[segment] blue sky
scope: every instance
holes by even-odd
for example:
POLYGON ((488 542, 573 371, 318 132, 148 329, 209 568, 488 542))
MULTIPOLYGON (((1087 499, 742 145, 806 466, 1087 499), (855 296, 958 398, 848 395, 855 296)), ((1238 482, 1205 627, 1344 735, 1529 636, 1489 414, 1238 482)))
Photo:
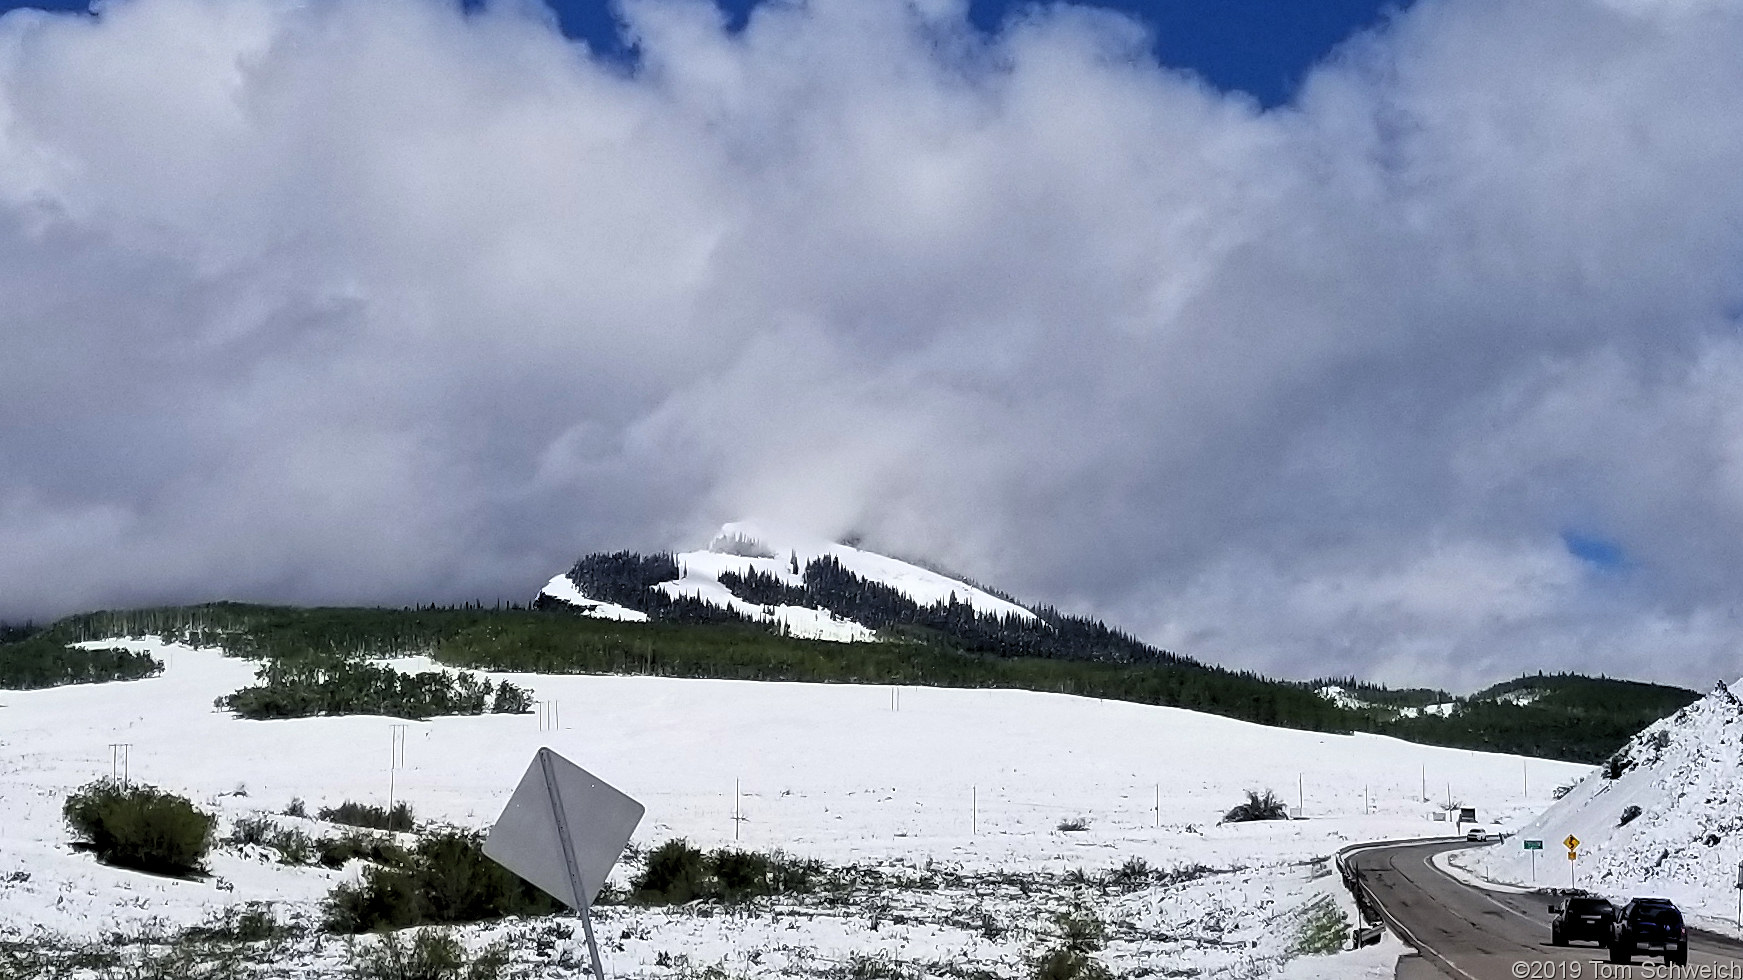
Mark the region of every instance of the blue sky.
MULTIPOLYGON (((1380 21, 1389 11, 1408 4, 1368 0, 1117 0, 1092 5, 1125 12, 1149 24, 1154 34, 1157 59, 1167 66, 1194 70, 1219 89, 1246 91, 1268 107, 1288 100, 1308 68, 1353 33, 1380 21)), ((599 0, 556 0, 552 3, 567 35, 586 39, 600 50, 622 52, 623 45, 610 4, 599 0)), ((993 31, 1024 4, 1003 0, 971 0, 971 20, 983 30, 993 31)), ((33 3, 0 0, 0 12, 20 7, 81 10, 89 5, 83 0, 39 0, 33 3)), ((737 26, 759 0, 724 0, 720 4, 737 26)))

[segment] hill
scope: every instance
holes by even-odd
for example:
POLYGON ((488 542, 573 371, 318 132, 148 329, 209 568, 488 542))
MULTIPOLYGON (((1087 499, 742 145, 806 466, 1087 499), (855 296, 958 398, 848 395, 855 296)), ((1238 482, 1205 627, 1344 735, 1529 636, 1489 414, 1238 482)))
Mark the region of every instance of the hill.
POLYGON ((1427 744, 1518 753, 1596 764, 1636 731, 1699 697, 1684 689, 1573 675, 1523 677, 1463 698, 1434 690, 1395 691, 1349 679, 1297 683, 1211 665, 1159 648, 1098 621, 1017 600, 957 576, 848 545, 728 524, 704 551, 642 556, 629 552, 586 555, 542 589, 530 607, 296 608, 220 603, 174 608, 92 613, 12 632, 13 642, 0 642, 0 688, 138 677, 157 669, 148 656, 105 655, 69 645, 117 636, 168 636, 262 661, 258 685, 225 704, 252 717, 383 712, 413 704, 423 713, 459 704, 518 710, 525 700, 515 691, 491 693, 468 674, 415 681, 354 660, 421 654, 454 669, 556 673, 605 673, 743 680, 835 682, 1027 689, 1189 709, 1246 721, 1314 731, 1388 734, 1427 744))
MULTIPOLYGON (((615 897, 595 910, 611 975, 662 978, 1023 977, 1062 913, 1107 929, 1101 960, 1119 976, 1267 977, 1302 951, 1301 935, 1345 898, 1325 859, 1352 839, 1418 835, 1433 825, 1417 790, 1422 771, 1499 819, 1546 804, 1549 788, 1581 767, 1532 761, 1533 796, 1521 795, 1519 758, 1427 747, 1365 735, 1344 736, 1259 726, 1196 712, 1012 690, 905 689, 898 705, 886 688, 591 675, 496 674, 491 681, 524 685, 561 716, 440 716, 407 724, 372 715, 251 722, 211 708, 213 700, 249 680, 254 663, 207 648, 96 636, 167 664, 151 679, 10 693, 0 698, 7 764, 0 767, 0 975, 299 979, 408 974, 362 970, 381 938, 338 935, 320 928, 326 901, 388 858, 354 855, 341 867, 289 858, 272 834, 339 843, 363 833, 323 814, 346 803, 410 805, 420 830, 393 838, 406 848, 438 826, 482 831, 495 819, 537 748, 549 746, 648 806, 631 853, 612 876, 615 897), (129 871, 72 848, 61 808, 69 792, 112 770, 112 742, 128 743, 132 778, 184 796, 219 820, 207 875, 182 880, 129 871), (725 904, 707 899, 671 907, 627 902, 624 888, 671 839, 759 854, 780 851, 824 866, 816 892, 725 904), (1224 813, 1251 789, 1274 788, 1313 819, 1218 824, 1224 813), (246 913, 251 939, 270 928, 273 940, 224 945, 246 913)), ((504 943, 502 976, 577 976, 578 919, 562 916, 486 921, 453 929, 473 954, 504 943)), ((230 608, 208 618, 258 616, 263 639, 338 637, 351 614, 230 608)), ((467 610, 382 617, 384 624, 585 622, 574 616, 467 610)), ((1328 959, 1322 976, 1355 976, 1341 959, 1328 959)), ((874 650, 886 644, 826 644, 835 650, 874 650)), ((407 672, 433 666, 420 660, 394 660, 407 672)))
MULTIPOLYGON (((1743 702, 1721 683, 1708 695, 1647 727, 1519 832, 1522 837, 1546 840, 1561 865, 1558 843, 1571 833, 1581 841, 1576 871, 1579 886, 1617 899, 1645 893, 1669 897, 1689 909, 1727 918, 1735 909, 1738 868, 1743 860, 1743 821, 1734 802, 1743 796, 1743 702)), ((1531 877, 1528 859, 1512 848, 1491 848, 1474 861, 1474 867, 1497 880, 1525 883, 1531 877)))

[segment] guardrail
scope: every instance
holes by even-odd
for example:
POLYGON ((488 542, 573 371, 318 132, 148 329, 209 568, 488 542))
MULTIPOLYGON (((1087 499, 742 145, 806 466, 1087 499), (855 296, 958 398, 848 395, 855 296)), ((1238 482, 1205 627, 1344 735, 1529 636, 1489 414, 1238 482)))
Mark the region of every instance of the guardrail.
POLYGON ((1368 842, 1352 845, 1337 852, 1334 861, 1347 890, 1351 893, 1365 927, 1353 930, 1352 940, 1356 946, 1368 945, 1379 941, 1380 933, 1388 924, 1371 894, 1360 870, 1349 860, 1350 856, 1361 851, 1375 848, 1446 842, 1457 838, 1433 837, 1368 842))

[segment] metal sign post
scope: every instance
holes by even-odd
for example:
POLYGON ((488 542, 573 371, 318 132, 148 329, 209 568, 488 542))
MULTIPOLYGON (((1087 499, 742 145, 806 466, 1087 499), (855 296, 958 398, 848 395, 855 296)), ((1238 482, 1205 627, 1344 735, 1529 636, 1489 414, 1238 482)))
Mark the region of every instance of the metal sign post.
POLYGON ((589 909, 646 810, 641 804, 545 747, 540 749, 482 847, 485 855, 576 910, 581 916, 593 974, 599 980, 605 979, 589 909))
MULTIPOLYGON (((566 872, 572 894, 579 898, 585 893, 575 853, 573 841, 564 809, 560 789, 553 771, 551 752, 540 751, 537 758, 542 769, 548 791, 553 818, 556 824, 566 872)), ((594 977, 603 980, 604 974, 588 907, 591 897, 579 909, 594 977)))

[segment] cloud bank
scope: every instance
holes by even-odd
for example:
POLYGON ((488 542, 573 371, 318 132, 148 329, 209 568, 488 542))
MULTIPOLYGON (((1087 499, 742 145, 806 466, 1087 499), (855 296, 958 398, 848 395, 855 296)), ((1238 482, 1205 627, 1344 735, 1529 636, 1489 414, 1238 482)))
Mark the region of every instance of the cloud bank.
POLYGON ((536 5, 503 2, 476 14, 425 0, 125 0, 92 17, 11 12, 0 29, 0 618, 216 597, 355 603, 525 596, 582 550, 694 546, 719 522, 755 514, 930 558, 1022 595, 1096 613, 1192 656, 1294 677, 1351 672, 1397 683, 1473 684, 1526 670, 1580 669, 1698 684, 1743 673, 1736 602, 1743 580, 1743 7, 1721 0, 1424 0, 1316 67, 1292 104, 1268 111, 1153 62, 1138 24, 1070 5, 1031 9, 990 38, 969 28, 962 2, 827 0, 762 6, 738 34, 706 2, 633 0, 622 11, 642 58, 632 71, 563 39, 536 5))

